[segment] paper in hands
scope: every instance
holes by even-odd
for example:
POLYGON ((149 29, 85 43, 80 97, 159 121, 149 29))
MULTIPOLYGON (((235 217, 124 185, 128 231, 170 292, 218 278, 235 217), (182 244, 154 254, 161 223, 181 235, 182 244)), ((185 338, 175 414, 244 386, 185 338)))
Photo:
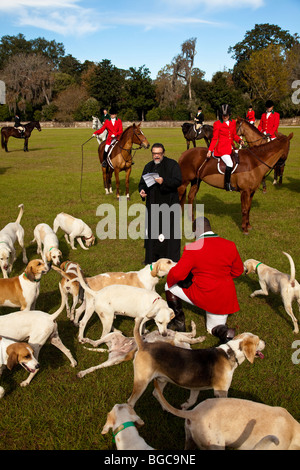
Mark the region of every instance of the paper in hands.
POLYGON ((159 174, 157 173, 148 173, 144 175, 143 174, 143 178, 147 186, 147 187, 151 187, 152 185, 156 183, 155 178, 159 178, 159 174))

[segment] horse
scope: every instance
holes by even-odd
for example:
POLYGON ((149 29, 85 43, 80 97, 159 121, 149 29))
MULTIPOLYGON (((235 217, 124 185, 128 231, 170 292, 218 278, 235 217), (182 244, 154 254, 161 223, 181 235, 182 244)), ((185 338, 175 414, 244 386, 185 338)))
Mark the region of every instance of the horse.
POLYGON ((107 158, 108 163, 106 167, 102 167, 103 157, 105 142, 102 142, 98 148, 98 154, 103 174, 103 180, 106 194, 112 193, 111 181, 112 173, 115 172, 116 186, 116 195, 118 199, 120 197, 119 190, 120 183, 119 176, 120 171, 125 170, 126 174, 125 184, 126 188, 126 195, 129 201, 130 198, 129 193, 129 179, 132 167, 132 148, 133 144, 138 144, 140 148, 148 149, 150 145, 147 139, 140 128, 141 123, 137 125, 134 122, 134 124, 125 129, 121 135, 120 138, 113 147, 107 158))
MULTIPOLYGON (((102 126, 101 122, 99 118, 95 116, 92 116, 93 121, 92 122, 92 129, 99 130, 102 126)), ((102 133, 96 136, 99 146, 107 137, 107 130, 105 129, 102 133)))
MULTIPOLYGON (((288 136, 282 134, 275 139, 267 143, 251 148, 246 148, 239 150, 238 156, 239 162, 234 168, 231 177, 231 184, 236 192, 240 192, 242 216, 242 231, 247 236, 251 227, 249 217, 253 197, 267 171, 273 168, 280 158, 285 159, 289 151, 290 141, 293 136, 293 132, 288 136)), ((186 198, 186 190, 189 183, 192 183, 188 196, 189 207, 192 208, 192 221, 194 218, 193 203, 202 180, 213 187, 224 189, 224 175, 225 165, 220 159, 212 157, 207 159, 207 149, 202 147, 188 150, 181 155, 178 161, 182 175, 182 185, 178 188, 178 192, 181 205, 182 207, 186 198)))
POLYGON ((4 148, 7 153, 8 151, 7 145, 9 137, 21 138, 25 138, 24 145, 24 152, 29 150, 28 149, 28 140, 31 135, 31 133, 35 127, 39 132, 42 130, 39 121, 33 121, 24 125, 24 131, 23 135, 19 130, 14 127, 10 126, 4 127, 1 130, 1 143, 3 150, 4 148))
MULTIPOLYGON (((269 141, 270 139, 264 134, 259 131, 254 125, 250 123, 244 118, 238 117, 236 121, 237 127, 237 135, 243 135, 247 142, 250 148, 254 146, 260 145, 269 141)), ((285 159, 280 159, 274 167, 274 176, 273 185, 277 184, 281 185, 282 181, 285 163, 285 159)), ((263 189, 263 193, 266 193, 266 176, 263 177, 262 183, 263 189)), ((279 132, 278 135, 282 135, 279 132)))
POLYGON ((187 150, 189 149, 190 145, 190 141, 192 141, 194 147, 196 147, 196 140, 198 140, 204 138, 204 139, 206 143, 207 147, 209 147, 213 134, 213 127, 209 125, 203 125, 199 131, 199 132, 196 131, 195 126, 196 125, 186 122, 180 127, 182 127, 182 131, 187 144, 187 150))

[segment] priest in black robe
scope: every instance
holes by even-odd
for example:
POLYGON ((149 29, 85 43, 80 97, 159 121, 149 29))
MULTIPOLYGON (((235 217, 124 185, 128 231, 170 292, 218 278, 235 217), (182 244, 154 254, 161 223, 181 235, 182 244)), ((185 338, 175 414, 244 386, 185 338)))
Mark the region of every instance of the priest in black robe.
POLYGON ((145 230, 145 265, 154 262, 161 258, 168 258, 176 262, 180 260, 181 234, 181 210, 177 188, 181 185, 182 180, 180 166, 176 161, 165 156, 165 150, 163 144, 157 143, 151 147, 152 155, 152 160, 144 168, 139 185, 139 192, 143 200, 146 199, 146 209, 147 207, 145 230), (151 174, 159 175, 152 180, 153 184, 148 186, 146 180, 148 175, 151 180, 151 174))

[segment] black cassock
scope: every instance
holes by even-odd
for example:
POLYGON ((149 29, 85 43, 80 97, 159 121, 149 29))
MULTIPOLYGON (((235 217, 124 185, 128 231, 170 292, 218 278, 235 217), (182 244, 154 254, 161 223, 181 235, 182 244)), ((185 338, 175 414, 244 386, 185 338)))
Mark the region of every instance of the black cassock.
POLYGON ((177 189, 181 184, 182 179, 180 168, 177 162, 165 156, 160 164, 156 164, 152 161, 145 165, 139 185, 139 192, 143 189, 147 193, 146 202, 147 211, 145 225, 145 264, 149 264, 161 258, 168 258, 176 262, 180 260, 181 234, 181 213, 178 193, 177 189), (148 173, 157 173, 164 179, 161 185, 156 183, 148 188, 142 176, 148 173), (166 211, 166 205, 172 208, 166 211))

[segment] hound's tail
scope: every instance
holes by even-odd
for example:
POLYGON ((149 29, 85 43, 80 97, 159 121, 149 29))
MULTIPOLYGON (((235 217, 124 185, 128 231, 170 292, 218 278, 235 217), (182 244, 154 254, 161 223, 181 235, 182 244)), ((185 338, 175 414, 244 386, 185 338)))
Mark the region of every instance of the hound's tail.
POLYGON ((17 207, 20 208, 19 214, 16 220, 16 223, 20 223, 22 216, 24 212, 24 204, 21 204, 17 207))
POLYGON ((60 268, 54 265, 52 265, 51 268, 56 271, 60 273, 62 277, 63 277, 68 280, 70 280, 70 276, 69 278, 66 273, 60 268))
POLYGON ((157 381, 157 379, 154 379, 155 393, 155 395, 158 400, 164 409, 171 413, 172 414, 178 417, 186 419, 190 417, 194 412, 194 410, 182 410, 174 408, 173 406, 168 403, 162 393, 157 381))
POLYGON ((64 309, 66 301, 62 299, 61 305, 60 305, 59 309, 52 314, 50 314, 50 316, 54 322, 56 319, 61 313, 64 309))
POLYGON ((97 291, 90 289, 90 288, 86 283, 84 279, 79 266, 77 266, 77 273, 78 277, 71 280, 71 282, 79 281, 80 284, 85 291, 94 297, 96 296, 97 291))
POLYGON ((272 444, 279 445, 279 439, 274 435, 268 435, 264 437, 254 446, 255 447, 251 450, 268 450, 272 444))
POLYGON ((284 252, 282 253, 287 256, 289 260, 290 264, 290 283, 292 287, 295 287, 295 266, 294 262, 292 258, 288 253, 284 252))

